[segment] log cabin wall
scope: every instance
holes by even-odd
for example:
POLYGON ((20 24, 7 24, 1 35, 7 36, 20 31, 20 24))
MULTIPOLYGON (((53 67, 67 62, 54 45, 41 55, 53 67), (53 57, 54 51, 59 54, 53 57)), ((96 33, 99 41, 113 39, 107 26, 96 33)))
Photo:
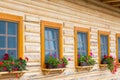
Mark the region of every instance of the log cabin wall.
MULTIPOLYGON (((95 9, 89 8, 91 7, 86 7, 82 5, 75 4, 65 0, 0 0, 0 12, 3 13, 11 14, 21 16, 23 17, 24 35, 24 48, 23 46, 24 52, 24 56, 28 57, 29 59, 29 63, 28 61, 27 66, 28 72, 21 77, 21 80, 45 80, 49 79, 58 80, 110 80, 114 79, 119 80, 120 78, 119 73, 120 75, 120 70, 119 68, 116 74, 111 74, 109 70, 107 70, 103 71, 99 69, 98 62, 98 31, 105 31, 110 32, 110 52, 114 55, 116 55, 116 33, 120 33, 120 17, 119 13, 113 11, 113 15, 108 13, 112 13, 112 11, 100 7, 99 9, 104 10, 102 11, 98 10, 97 11, 98 7, 94 7, 95 9), (42 71, 41 70, 41 34, 40 36, 41 22, 42 20, 47 21, 54 22, 62 24, 63 28, 63 55, 72 59, 69 61, 68 68, 61 74, 56 73, 56 74, 43 75, 42 71), (97 63, 91 71, 87 72, 86 71, 82 72, 76 72, 75 65, 74 52, 74 26, 86 28, 90 29, 90 48, 94 54, 94 59, 95 59, 97 63), (105 11, 106 10, 106 12, 102 12, 105 11)), ((90 4, 88 3, 82 2, 88 5, 90 4)))

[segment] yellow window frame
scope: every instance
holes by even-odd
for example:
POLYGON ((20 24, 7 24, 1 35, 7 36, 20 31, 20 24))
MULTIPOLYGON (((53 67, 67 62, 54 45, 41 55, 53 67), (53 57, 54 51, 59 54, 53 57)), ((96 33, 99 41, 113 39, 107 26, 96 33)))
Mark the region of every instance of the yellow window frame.
POLYGON ((119 62, 119 60, 118 53, 119 55, 118 50, 118 38, 120 38, 120 33, 117 33, 116 36, 116 61, 119 62))
POLYGON ((63 35, 62 30, 62 24, 53 22, 45 21, 42 20, 41 23, 41 69, 45 68, 46 67, 45 62, 45 57, 44 59, 45 55, 45 43, 44 45, 45 40, 44 42, 45 37, 44 33, 45 29, 45 27, 57 29, 59 29, 59 51, 60 55, 59 55, 61 59, 63 56, 63 48, 62 50, 63 46, 62 48, 63 44, 62 41, 63 43, 62 38, 62 33, 63 35))
POLYGON ((78 44, 77 32, 83 32, 87 33, 87 39, 88 47, 87 45, 88 49, 87 47, 88 51, 88 56, 90 52, 90 30, 87 28, 75 27, 74 30, 74 38, 75 36, 74 41, 74 45, 75 49, 74 47, 75 51, 75 67, 79 66, 78 65, 78 49, 77 51, 78 47, 78 45, 77 42, 78 44))
POLYGON ((110 55, 110 36, 109 38, 110 32, 104 31, 100 31, 99 29, 98 34, 98 63, 101 64, 101 48, 100 41, 101 43, 100 38, 100 36, 103 35, 107 35, 108 37, 108 55, 110 55))
POLYGON ((18 49, 18 58, 21 58, 19 57, 23 58, 24 48, 23 43, 24 45, 23 31, 24 33, 23 22, 23 17, 10 14, 2 13, 0 13, 0 20, 3 20, 13 22, 17 22, 18 24, 18 47, 17 45, 18 49))

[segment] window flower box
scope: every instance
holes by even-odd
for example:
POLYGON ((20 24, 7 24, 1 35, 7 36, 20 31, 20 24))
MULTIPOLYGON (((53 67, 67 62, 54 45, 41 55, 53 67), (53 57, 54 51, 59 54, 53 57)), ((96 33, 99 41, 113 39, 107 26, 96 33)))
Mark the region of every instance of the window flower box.
POLYGON ((66 68, 55 68, 51 69, 43 68, 42 70, 45 75, 47 75, 51 73, 60 73, 64 72, 66 68))
POLYGON ((5 72, 0 72, 0 80, 2 77, 2 79, 7 77, 8 78, 16 78, 14 77, 19 78, 25 73, 26 73, 25 69, 24 71, 14 71, 10 72, 4 71, 5 72))
POLYGON ((103 58, 101 63, 103 64, 100 64, 100 68, 103 69, 107 67, 111 72, 111 73, 115 74, 116 70, 117 72, 118 65, 117 61, 111 56, 104 55, 104 58, 103 58))
POLYGON ((8 53, 5 53, 3 58, 4 59, 0 61, 0 73, 1 77, 5 76, 9 76, 13 75, 11 76, 16 75, 16 77, 18 77, 22 76, 25 72, 24 70, 26 70, 26 64, 28 60, 27 56, 25 59, 19 58, 20 59, 16 59, 12 57, 10 57, 8 53))
POLYGON ((77 72, 84 71, 86 70, 89 71, 94 67, 92 66, 76 66, 77 72))
POLYGON ((65 57, 58 59, 56 56, 56 54, 52 54, 54 55, 50 54, 47 61, 46 62, 46 67, 42 69, 42 70, 45 75, 49 75, 47 74, 58 72, 56 73, 60 72, 59 73, 63 72, 66 68, 67 63, 68 64, 68 60, 69 60, 71 59, 69 59, 67 60, 65 57))
POLYGON ((93 54, 92 53, 91 51, 90 55, 85 56, 78 54, 78 66, 76 66, 77 71, 80 72, 78 71, 88 70, 88 71, 93 68, 94 64, 96 63, 94 59, 92 59, 93 54))

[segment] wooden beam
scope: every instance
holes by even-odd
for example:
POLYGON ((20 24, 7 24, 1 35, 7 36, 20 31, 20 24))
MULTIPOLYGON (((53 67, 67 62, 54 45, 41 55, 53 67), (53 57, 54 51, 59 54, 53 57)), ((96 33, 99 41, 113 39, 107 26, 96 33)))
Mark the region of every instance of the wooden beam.
POLYGON ((120 0, 102 0, 102 2, 107 3, 109 3, 120 2, 120 0))
POLYGON ((111 4, 112 6, 119 7, 120 5, 120 3, 115 3, 111 4))

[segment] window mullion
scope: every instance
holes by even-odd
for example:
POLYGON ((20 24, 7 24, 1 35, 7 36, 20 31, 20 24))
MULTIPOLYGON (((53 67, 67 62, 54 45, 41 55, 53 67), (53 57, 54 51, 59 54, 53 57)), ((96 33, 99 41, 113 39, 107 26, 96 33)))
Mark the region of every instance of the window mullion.
POLYGON ((6 54, 8 51, 8 22, 6 22, 6 54))

